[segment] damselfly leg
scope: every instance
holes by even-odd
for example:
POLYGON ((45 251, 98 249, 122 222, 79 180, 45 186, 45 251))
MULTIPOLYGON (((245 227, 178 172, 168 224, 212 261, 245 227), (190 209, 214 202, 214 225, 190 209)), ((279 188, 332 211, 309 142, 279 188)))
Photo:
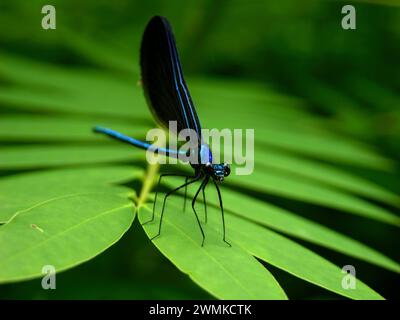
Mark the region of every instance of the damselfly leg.
MULTIPOLYGON (((188 182, 186 182, 180 186, 170 191, 165 195, 162 208, 160 219, 159 228, 158 233, 153 237, 150 239, 152 240, 160 235, 161 231, 162 222, 165 208, 166 201, 167 199, 170 195, 184 187, 185 187, 199 180, 201 175, 200 176, 200 171, 194 178, 194 179, 188 182)), ((153 214, 154 215, 154 212, 153 210, 153 214)), ((153 216, 153 218, 155 217, 153 216)))
MULTIPOLYGON (((161 174, 160 176, 157 184, 155 196, 153 204, 152 216, 151 219, 143 223, 142 225, 144 225, 148 223, 153 222, 155 217, 155 211, 157 199, 158 194, 162 178, 168 176, 181 176, 186 178, 185 181, 185 185, 187 185, 187 180, 192 177, 184 174, 170 173, 164 173, 166 174, 161 174)), ((186 189, 185 187, 185 191, 186 193, 186 189)), ((193 178, 195 178, 194 176, 193 178)))
MULTIPOLYGON (((185 186, 184 199, 184 204, 183 211, 185 212, 186 207, 187 193, 187 185, 185 186)), ((188 175, 185 180, 185 182, 186 184, 189 178, 188 175)))
POLYGON ((195 203, 199 193, 208 182, 209 181, 209 177, 207 176, 202 182, 195 195, 192 201, 192 208, 194 213, 199 227, 202 235, 202 242, 201 246, 205 245, 204 244, 205 237, 204 232, 201 226, 201 224, 195 209, 195 203))
MULTIPOLYGON (((206 188, 208 181, 207 182, 207 183, 204 184, 202 188, 202 193, 204 206, 205 214, 205 223, 207 223, 207 206, 205 194, 205 188, 206 188)), ((208 180, 208 178, 206 179, 208 180)))
POLYGON ((221 194, 217 183, 213 180, 215 186, 217 190, 219 201, 220 206, 221 210, 222 217, 223 235, 223 241, 229 245, 230 247, 231 245, 230 243, 226 241, 225 236, 225 225, 224 212, 222 200, 221 194))

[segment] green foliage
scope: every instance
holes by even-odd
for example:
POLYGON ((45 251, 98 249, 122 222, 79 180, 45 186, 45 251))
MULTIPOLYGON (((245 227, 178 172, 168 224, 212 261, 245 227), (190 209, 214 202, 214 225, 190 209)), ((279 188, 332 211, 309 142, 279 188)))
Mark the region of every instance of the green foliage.
MULTIPOLYGON (((268 228, 274 229, 362 259, 398 272, 400 268, 398 264, 367 246, 322 226, 261 201, 235 192, 235 186, 332 207, 387 223, 399 225, 398 218, 384 209, 352 195, 349 191, 398 205, 398 197, 381 187, 344 171, 281 151, 268 150, 263 143, 268 144, 263 135, 256 135, 256 172, 250 176, 233 176, 228 183, 232 189, 224 189, 226 209, 230 213, 227 217, 228 236, 234 247, 228 248, 220 239, 218 213, 210 212, 210 220, 206 228, 207 238, 205 246, 201 248, 199 233, 190 212, 182 213, 178 206, 172 210, 170 203, 162 235, 154 244, 181 270, 189 275, 193 280, 218 298, 273 299, 286 298, 284 292, 272 275, 254 256, 309 282, 345 296, 357 299, 381 297, 359 281, 356 292, 342 289, 340 269, 318 255, 268 228)), ((70 268, 93 257, 114 243, 127 229, 133 220, 134 212, 129 196, 129 188, 115 185, 116 182, 141 177, 148 180, 139 169, 115 166, 92 168, 95 163, 119 163, 144 157, 142 152, 110 143, 99 146, 98 137, 90 133, 90 118, 71 114, 72 110, 65 110, 66 116, 59 108, 54 116, 30 115, 7 115, 1 118, 3 125, 0 133, 1 139, 24 142, 28 139, 39 141, 76 141, 66 145, 37 145, 3 147, 0 167, 4 169, 24 169, 54 167, 58 170, 39 172, 6 177, 1 180, 1 220, 5 223, 0 230, 2 264, 1 281, 6 282, 40 276, 41 265, 52 264, 59 270, 70 268), (60 169, 66 166, 90 164, 86 169, 60 169), (78 145, 79 141, 95 141, 89 145, 78 145)), ((289 123, 289 116, 283 120, 275 119, 276 131, 282 134, 305 132, 301 126, 282 128, 279 123, 289 123)), ((222 88, 212 99, 213 103, 220 104, 223 113, 228 90, 222 88)), ((258 118, 247 112, 243 114, 257 131, 265 129, 258 118)), ((70 87, 71 95, 75 95, 76 103, 81 104, 87 99, 81 89, 70 87), (83 101, 79 102, 80 93, 83 101)), ((364 151, 365 156, 377 159, 376 163, 387 167, 388 161, 371 151, 364 151)), ((225 125, 235 127, 240 116, 233 114, 225 119, 225 125)), ((249 99, 246 111, 253 109, 265 117, 264 110, 249 99)), ((103 119, 103 123, 115 125, 122 130, 123 120, 103 119)), ((200 109, 204 122, 212 121, 211 114, 200 109)), ((149 224, 145 229, 149 235, 155 232, 157 224, 149 224)), ((193 92, 206 91, 209 99, 210 94, 204 84, 202 88, 193 92)), ((281 99, 265 96, 279 105, 281 99)), ((29 110, 35 110, 34 105, 21 104, 29 110)), ((340 138, 332 136, 333 141, 343 143, 340 138)), ((290 114, 287 103, 281 108, 290 114)), ((320 144, 316 143, 313 147, 319 151, 320 144)), ((119 106, 112 109, 118 115, 119 106)), ((109 92, 111 102, 115 93, 109 92)), ((312 121, 318 125, 318 119, 313 117, 312 121)), ((323 132, 323 127, 312 128, 323 132)), ((238 105, 246 102, 236 99, 238 105)), ((363 155, 361 147, 356 153, 363 155)), ((84 73, 79 71, 82 82, 84 73)))
MULTIPOLYGON (((306 286, 323 288, 321 295, 359 299, 382 299, 385 291, 375 280, 382 272, 394 280, 400 271, 400 264, 394 260, 386 242, 375 243, 377 238, 398 239, 400 197, 397 189, 385 181, 391 177, 398 181, 398 162, 392 155, 396 153, 389 143, 386 155, 370 129, 374 125, 352 99, 307 75, 304 69, 315 58, 308 32, 301 32, 303 43, 292 41, 287 28, 262 30, 259 37, 269 36, 276 31, 272 48, 257 47, 258 38, 244 37, 244 44, 233 41, 220 42, 220 32, 232 40, 232 21, 244 7, 235 2, 227 11, 226 16, 209 36, 209 47, 203 45, 207 39, 198 39, 199 53, 183 47, 184 57, 194 55, 188 68, 212 71, 229 49, 228 65, 247 55, 244 74, 255 72, 264 61, 248 57, 249 48, 261 56, 267 48, 272 58, 282 54, 289 65, 299 52, 308 52, 308 58, 289 83, 293 93, 305 92, 302 99, 257 82, 206 76, 187 78, 203 126, 207 128, 255 128, 255 172, 248 176, 230 176, 222 186, 227 228, 227 240, 233 244, 231 248, 222 242, 221 217, 214 190, 208 187, 209 221, 203 225, 206 235, 205 246, 200 247, 201 237, 190 206, 183 212, 183 198, 177 195, 168 202, 161 236, 153 240, 156 251, 147 239, 156 234, 159 218, 160 202, 154 223, 138 226, 151 215, 153 195, 151 188, 156 180, 155 168, 146 165, 144 152, 91 133, 94 124, 104 125, 138 138, 144 138, 147 130, 154 126, 140 87, 135 83, 139 78, 138 68, 127 52, 138 52, 137 48, 124 48, 124 32, 130 35, 133 29, 121 30, 110 45, 106 35, 79 34, 65 24, 56 37, 49 34, 39 38, 46 48, 65 48, 87 62, 86 67, 48 63, 6 51, 0 53, 0 283, 13 283, 40 277, 43 265, 54 265, 57 271, 71 270, 62 274, 72 282, 90 262, 78 267, 82 262, 100 260, 108 254, 111 272, 94 269, 85 276, 95 288, 99 281, 116 294, 112 298, 171 298, 210 297, 205 293, 163 283, 173 273, 170 263, 213 297, 224 299, 287 299, 295 291, 284 279, 297 278, 306 286), (341 266, 355 263, 357 271, 357 289, 343 290, 341 266), (115 257, 121 264, 135 265, 126 282, 117 275, 122 271, 113 265, 115 257), (124 251, 114 244, 125 234, 124 251), (203 65, 194 58, 202 52, 207 58, 203 65), (331 117, 321 115, 327 112, 336 114, 331 117), (214 56, 207 51, 218 48, 214 56), (171 262, 163 261, 159 251, 171 262)), ((388 89, 353 75, 355 89, 361 96, 365 87, 368 98, 385 112, 400 99, 388 89)), ((205 1, 198 5, 188 5, 187 12, 200 12, 198 19, 178 22, 176 29, 186 24, 196 37, 198 30, 207 27, 203 21, 211 4, 205 1)), ((146 12, 133 27, 138 46, 142 27, 146 19, 146 12)), ((324 10, 312 1, 304 15, 309 16, 324 10)), ((165 189, 177 185, 181 180, 170 178, 162 182, 165 189)), ((9 35, 14 41, 27 32, 22 25, 22 32, 9 35)), ((98 290, 86 290, 84 296, 92 299, 98 290)), ((269 14, 274 15, 281 9, 271 4, 269 14)), ((24 12, 24 5, 10 5, 17 12, 24 12)), ((296 15, 293 7, 284 2, 290 15, 296 15)), ((193 39, 183 32, 178 34, 178 39, 193 39)), ((203 208, 199 200, 196 208, 202 218, 203 208)), ((262 15, 259 5, 249 11, 262 15)), ((75 297, 75 293, 65 292, 60 297, 75 297)), ((79 18, 71 11, 69 18, 75 22, 79 18)), ((277 70, 271 65, 271 73, 276 76, 277 70)), ((69 6, 60 2, 60 10, 69 6)), ((388 135, 391 139, 397 135, 390 131, 388 135)), ((282 63, 283 73, 289 73, 282 63)), ((251 23, 241 27, 250 29, 251 23)))
MULTIPOLYGON (((181 203, 166 217, 162 232, 171 235, 171 237, 162 237, 155 241, 156 246, 183 272, 187 273, 194 281, 218 298, 225 299, 286 299, 285 293, 271 274, 244 248, 238 243, 234 243, 232 248, 221 242, 220 232, 214 228, 207 228, 207 242, 204 247, 200 247, 201 237, 192 215, 182 214, 181 209, 181 203)), ((158 226, 154 224, 145 224, 145 230, 150 237, 156 234, 158 226)), ((148 221, 152 209, 144 208, 140 212, 141 216, 140 222, 148 221)), ((212 224, 217 223, 216 219, 212 219, 212 224)))
POLYGON ((125 197, 104 193, 96 193, 79 193, 52 198, 18 212, 1 228, 0 239, 1 246, 0 253, 2 258, 1 263, 0 282, 6 282, 27 279, 41 275, 42 267, 50 264, 60 271, 73 267, 92 258, 116 242, 129 227, 133 221, 132 206, 131 202, 125 197))

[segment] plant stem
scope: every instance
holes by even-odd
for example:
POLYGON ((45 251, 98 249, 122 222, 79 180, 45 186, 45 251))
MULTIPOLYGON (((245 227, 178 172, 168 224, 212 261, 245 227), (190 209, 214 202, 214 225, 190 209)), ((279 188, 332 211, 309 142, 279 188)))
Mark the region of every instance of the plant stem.
POLYGON ((143 184, 138 201, 138 207, 140 207, 145 203, 149 193, 151 190, 153 183, 154 180, 158 172, 159 168, 159 164, 158 163, 156 164, 149 164, 146 171, 145 176, 144 174, 143 184))

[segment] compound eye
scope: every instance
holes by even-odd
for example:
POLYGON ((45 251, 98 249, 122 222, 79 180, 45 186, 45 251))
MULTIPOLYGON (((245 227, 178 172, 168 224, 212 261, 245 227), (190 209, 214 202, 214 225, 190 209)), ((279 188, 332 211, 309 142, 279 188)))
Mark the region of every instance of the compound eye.
POLYGON ((225 177, 229 176, 231 170, 230 169, 230 165, 226 163, 224 165, 224 175, 225 177))

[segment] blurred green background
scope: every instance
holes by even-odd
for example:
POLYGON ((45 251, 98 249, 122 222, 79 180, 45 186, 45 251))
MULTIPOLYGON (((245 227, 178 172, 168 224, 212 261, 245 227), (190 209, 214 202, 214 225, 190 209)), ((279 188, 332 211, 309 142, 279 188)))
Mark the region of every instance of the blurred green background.
MULTIPOLYGON (((307 112, 322 119, 325 126, 331 131, 371 145, 382 155, 394 161, 394 173, 342 164, 336 166, 378 183, 398 195, 400 183, 400 7, 398 1, 353 1, 357 14, 357 30, 345 30, 341 28, 341 6, 350 3, 339 1, 288 1, 209 1, 142 1, 122 0, 113 2, 104 0, 32 1, 17 0, 0 2, 0 53, 13 54, 74 69, 79 68, 106 70, 135 84, 139 77, 138 52, 143 29, 150 17, 157 14, 167 16, 174 29, 184 71, 190 87, 190 78, 196 78, 211 82, 215 79, 244 83, 253 83, 290 99, 299 99, 307 112), (57 29, 45 31, 41 27, 41 7, 46 4, 55 5, 57 12, 57 29)), ((57 276, 58 291, 45 291, 40 288, 40 280, 0 286, 0 298, 130 298, 134 299, 157 298, 212 298, 206 292, 196 286, 161 255, 146 238, 136 220, 134 225, 122 240, 104 253, 87 263, 57 276)), ((319 207, 263 194, 262 198, 361 240, 394 259, 399 260, 398 230, 393 227, 356 218, 345 225, 318 214, 319 207)), ((290 298, 339 298, 337 296, 272 267, 271 271, 282 285, 290 298)), ((358 261, 362 266, 370 285, 387 298, 398 298, 398 278, 397 274, 358 261)), ((314 245, 306 245, 339 265, 347 264, 344 256, 314 245)), ((18 112, 5 103, 0 103, 1 115, 18 112)), ((398 215, 400 209, 379 203, 398 215)), ((10 86, 9 82, 2 78, 0 71, 0 86, 10 86)), ((6 176, 16 172, 3 170, 0 174, 6 176)), ((3 140, 2 146, 15 144, 3 140)))

